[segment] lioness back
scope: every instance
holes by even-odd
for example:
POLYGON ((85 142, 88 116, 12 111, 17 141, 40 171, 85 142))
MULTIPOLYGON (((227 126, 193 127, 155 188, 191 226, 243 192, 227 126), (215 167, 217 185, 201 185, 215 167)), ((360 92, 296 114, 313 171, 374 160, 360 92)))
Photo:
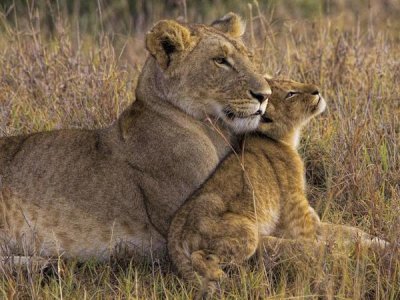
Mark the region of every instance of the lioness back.
POLYGON ((303 174, 303 165, 293 138, 304 124, 311 118, 325 109, 325 103, 315 86, 286 81, 271 81, 272 93, 265 113, 256 133, 245 139, 243 153, 238 155, 232 154, 222 162, 217 170, 197 192, 178 210, 169 228, 168 247, 170 256, 182 276, 188 280, 195 280, 200 276, 203 284, 210 284, 224 275, 218 263, 240 263, 252 256, 255 252, 261 235, 270 235, 279 229, 286 237, 293 238, 315 239, 319 220, 305 197, 303 174))
POLYGON ((141 72, 136 92, 136 100, 110 127, 93 130, 67 130, 38 133, 29 136, 5 138, 0 139, 0 155, 1 201, 3 213, 0 218, 1 228, 0 233, 4 239, 36 254, 72 256, 81 258, 94 257, 104 259, 108 257, 115 247, 122 243, 131 251, 155 257, 155 252, 165 251, 165 239, 171 219, 176 210, 191 193, 199 187, 231 149, 231 144, 235 144, 235 134, 252 130, 256 127, 266 106, 266 99, 270 91, 269 85, 255 69, 249 58, 249 52, 240 39, 242 25, 238 16, 230 14, 214 27, 203 25, 185 25, 169 20, 159 21, 146 36, 146 48, 150 54, 141 72))

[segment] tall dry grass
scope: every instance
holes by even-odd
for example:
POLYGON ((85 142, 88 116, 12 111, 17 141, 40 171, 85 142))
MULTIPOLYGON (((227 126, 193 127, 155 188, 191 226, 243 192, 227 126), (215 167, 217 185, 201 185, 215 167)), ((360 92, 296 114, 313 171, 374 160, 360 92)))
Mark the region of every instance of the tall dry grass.
MULTIPOLYGON (((246 40, 255 47, 257 62, 263 70, 274 75, 317 84, 328 102, 329 110, 324 116, 316 119, 304 131, 301 148, 307 167, 308 192, 311 202, 324 221, 354 225, 399 245, 400 221, 400 164, 399 143, 400 121, 400 39, 398 32, 400 21, 395 16, 399 8, 395 1, 362 1, 358 5, 338 0, 325 2, 325 6, 313 6, 311 1, 270 1, 268 5, 251 4, 251 15, 247 3, 242 8, 254 32, 246 36, 246 40)), ((97 19, 88 30, 82 30, 75 17, 33 5, 25 10, 14 11, 12 6, 0 13, 0 135, 22 134, 34 131, 71 127, 96 127, 109 125, 134 98, 134 90, 138 73, 144 60, 143 33, 151 24, 143 24, 143 31, 118 28, 118 32, 112 32, 112 11, 100 0, 103 19, 99 18, 99 9, 94 13, 97 19), (53 24, 51 30, 43 20, 49 13, 53 24)), ((320 298, 373 299, 400 299, 400 270, 391 250, 382 256, 372 253, 362 256, 363 250, 356 248, 346 251, 327 248, 319 256, 296 255, 281 257, 270 252, 263 261, 257 261, 237 270, 231 270, 229 278, 223 281, 221 298, 315 299, 320 298)), ((192 288, 182 284, 172 272, 169 262, 112 260, 108 263, 64 261, 60 259, 53 268, 41 271, 33 266, 26 268, 13 267, 4 269, 0 277, 0 298, 54 298, 77 299, 96 298, 185 299, 191 296, 192 288)), ((211 10, 195 17, 210 21, 217 12, 211 10)), ((189 18, 195 19, 189 4, 189 18)), ((223 8, 223 2, 219 2, 218 10, 223 8)))

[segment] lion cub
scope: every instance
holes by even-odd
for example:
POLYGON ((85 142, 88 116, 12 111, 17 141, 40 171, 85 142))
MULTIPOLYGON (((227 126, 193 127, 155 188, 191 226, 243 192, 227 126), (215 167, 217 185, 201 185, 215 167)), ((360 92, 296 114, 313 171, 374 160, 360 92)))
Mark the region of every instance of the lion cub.
POLYGON ((200 279, 203 286, 210 286, 224 274, 219 263, 240 263, 251 257, 256 251, 261 235, 269 235, 278 232, 282 237, 312 239, 316 238, 319 222, 319 218, 310 206, 306 198, 303 165, 302 160, 296 149, 298 143, 300 130, 310 119, 323 111, 326 105, 316 86, 285 80, 268 80, 273 92, 256 133, 245 138, 243 151, 240 157, 233 154, 223 161, 212 176, 176 213, 169 230, 168 243, 169 255, 181 275, 187 280, 200 279))

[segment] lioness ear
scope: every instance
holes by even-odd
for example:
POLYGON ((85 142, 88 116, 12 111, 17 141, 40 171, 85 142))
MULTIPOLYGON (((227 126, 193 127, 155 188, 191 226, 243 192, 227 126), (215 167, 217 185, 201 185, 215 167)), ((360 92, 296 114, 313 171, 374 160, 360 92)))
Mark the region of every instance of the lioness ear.
POLYGON ((192 44, 193 40, 191 36, 190 30, 177 22, 172 20, 162 20, 155 24, 153 28, 147 33, 146 38, 146 47, 152 56, 153 55, 162 68, 165 69, 169 66, 174 55, 188 48, 192 44))
POLYGON ((212 22, 211 26, 231 36, 231 37, 236 38, 240 37, 244 34, 245 30, 245 24, 242 20, 240 16, 232 12, 230 12, 221 18, 212 22))

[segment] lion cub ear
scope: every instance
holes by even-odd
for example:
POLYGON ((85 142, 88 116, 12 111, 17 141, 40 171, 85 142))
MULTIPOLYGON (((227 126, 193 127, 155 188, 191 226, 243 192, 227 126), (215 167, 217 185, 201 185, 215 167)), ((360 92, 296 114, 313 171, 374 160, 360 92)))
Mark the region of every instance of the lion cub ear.
POLYGON ((244 34, 246 26, 245 25, 240 16, 232 12, 230 12, 221 18, 212 22, 211 26, 229 35, 234 38, 238 38, 242 36, 244 34))
POLYGON ((273 80, 273 76, 272 75, 268 73, 264 73, 263 76, 265 80, 269 81, 273 80))
POLYGON ((155 24, 153 28, 146 34, 146 47, 150 54, 155 57, 160 66, 165 70, 170 64, 174 55, 183 51, 190 47, 194 40, 189 29, 175 21, 171 20, 162 20, 155 24))

